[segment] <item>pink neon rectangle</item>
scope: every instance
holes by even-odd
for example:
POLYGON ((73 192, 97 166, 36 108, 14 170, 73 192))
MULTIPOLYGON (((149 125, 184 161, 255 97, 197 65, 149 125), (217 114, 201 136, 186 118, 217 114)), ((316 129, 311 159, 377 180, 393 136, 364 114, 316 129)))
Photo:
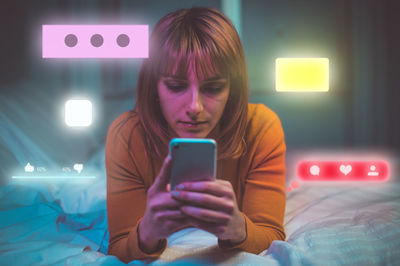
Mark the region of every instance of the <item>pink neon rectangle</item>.
POLYGON ((298 163, 297 170, 298 177, 303 181, 339 181, 343 182, 348 181, 376 181, 380 182, 387 181, 389 177, 389 166, 387 162, 383 161, 302 161, 298 163))
POLYGON ((148 25, 42 25, 42 57, 45 58, 148 58, 148 25))

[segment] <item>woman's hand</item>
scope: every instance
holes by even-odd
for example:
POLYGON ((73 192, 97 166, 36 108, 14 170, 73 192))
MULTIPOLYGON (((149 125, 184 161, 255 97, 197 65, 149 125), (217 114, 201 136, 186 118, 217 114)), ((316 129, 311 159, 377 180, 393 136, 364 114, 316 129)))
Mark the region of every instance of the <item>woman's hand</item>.
POLYGON ((240 243, 246 239, 245 219, 238 209, 237 203, 234 191, 230 182, 223 180, 218 180, 214 181, 194 182, 186 182, 179 185, 171 192, 172 197, 182 203, 180 210, 185 214, 191 217, 189 220, 190 225, 212 233, 222 240, 228 240, 233 244, 240 243))
MULTIPOLYGON (((169 186, 167 187, 169 182, 172 158, 168 155, 165 159, 160 171, 153 184, 147 192, 147 201, 145 213, 139 225, 139 241, 141 249, 146 252, 149 253, 156 250, 160 241, 175 232, 187 226, 187 216, 183 214, 180 208, 182 203, 172 198, 169 192, 169 186)), ((139 203, 131 203, 134 204, 141 204, 139 203)))

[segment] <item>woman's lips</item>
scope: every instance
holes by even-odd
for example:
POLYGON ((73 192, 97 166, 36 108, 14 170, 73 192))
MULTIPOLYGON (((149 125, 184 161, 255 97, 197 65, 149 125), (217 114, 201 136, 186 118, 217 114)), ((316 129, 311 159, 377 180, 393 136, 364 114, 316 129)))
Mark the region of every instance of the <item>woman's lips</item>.
POLYGON ((207 124, 207 122, 190 122, 180 121, 180 123, 184 126, 182 127, 189 128, 199 128, 207 124))

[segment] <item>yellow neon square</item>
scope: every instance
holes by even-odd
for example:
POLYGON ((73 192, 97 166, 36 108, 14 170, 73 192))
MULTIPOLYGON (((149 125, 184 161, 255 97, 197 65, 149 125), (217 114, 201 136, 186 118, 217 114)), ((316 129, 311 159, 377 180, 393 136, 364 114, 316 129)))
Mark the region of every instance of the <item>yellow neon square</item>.
POLYGON ((293 91, 298 92, 302 91, 311 92, 325 92, 329 90, 329 58, 276 58, 276 91, 280 92, 287 91, 293 91))

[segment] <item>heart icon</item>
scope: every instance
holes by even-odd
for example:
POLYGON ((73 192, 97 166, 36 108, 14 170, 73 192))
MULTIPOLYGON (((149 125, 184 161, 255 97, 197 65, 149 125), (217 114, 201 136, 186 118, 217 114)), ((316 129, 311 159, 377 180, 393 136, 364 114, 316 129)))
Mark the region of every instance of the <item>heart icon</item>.
POLYGON ((349 174, 352 170, 352 169, 351 165, 340 165, 340 173, 341 171, 344 175, 348 176, 346 175, 349 174))

